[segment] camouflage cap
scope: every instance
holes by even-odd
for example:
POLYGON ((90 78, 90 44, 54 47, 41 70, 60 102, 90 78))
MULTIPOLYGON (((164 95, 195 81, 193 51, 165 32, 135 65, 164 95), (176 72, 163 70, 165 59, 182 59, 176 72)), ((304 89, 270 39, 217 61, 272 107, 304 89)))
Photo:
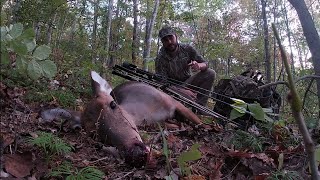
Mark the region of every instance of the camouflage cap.
POLYGON ((176 33, 174 29, 170 27, 163 27, 159 32, 159 38, 161 39, 165 37, 165 36, 172 35, 176 35, 176 33))

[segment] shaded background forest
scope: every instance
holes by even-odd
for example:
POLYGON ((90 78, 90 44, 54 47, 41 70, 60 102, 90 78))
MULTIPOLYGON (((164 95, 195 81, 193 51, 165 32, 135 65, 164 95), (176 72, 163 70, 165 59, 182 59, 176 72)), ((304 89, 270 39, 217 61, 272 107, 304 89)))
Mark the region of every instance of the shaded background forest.
MULTIPOLYGON (((148 64, 149 69, 153 70, 152 63, 161 45, 157 37, 159 29, 164 25, 171 25, 176 27, 180 36, 179 40, 183 43, 189 43, 195 46, 199 51, 210 63, 210 67, 216 70, 220 77, 237 74, 249 67, 265 70, 265 48, 267 48, 272 64, 272 81, 276 80, 282 67, 271 30, 271 23, 275 23, 285 44, 291 60, 294 74, 301 75, 311 73, 312 67, 311 56, 298 18, 294 9, 288 2, 283 0, 263 1, 234 0, 194 1, 189 0, 185 1, 124 1, 120 0, 115 2, 102 0, 50 1, 15 0, 2 2, 1 25, 13 24, 19 22, 35 30, 37 44, 47 44, 52 48, 54 57, 60 71, 91 62, 105 62, 110 66, 126 61, 142 65, 144 59, 148 64), (268 48, 264 44, 264 23, 262 11, 265 13, 268 31, 268 48), (263 11, 260 3, 266 3, 263 11)), ((318 31, 320 27, 319 0, 305 0, 318 31)))

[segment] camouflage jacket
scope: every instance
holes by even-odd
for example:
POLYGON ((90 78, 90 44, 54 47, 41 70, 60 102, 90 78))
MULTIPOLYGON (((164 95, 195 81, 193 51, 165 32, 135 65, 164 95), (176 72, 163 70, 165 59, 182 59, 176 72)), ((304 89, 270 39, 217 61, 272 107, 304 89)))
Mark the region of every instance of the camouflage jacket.
POLYGON ((198 54, 198 53, 192 46, 185 44, 178 44, 178 49, 177 54, 173 57, 171 57, 169 53, 162 47, 155 61, 155 69, 156 73, 162 75, 162 76, 172 78, 180 81, 184 81, 190 77, 191 75, 191 71, 189 66, 187 65, 192 61, 196 61, 200 63, 204 63, 203 62, 207 63, 202 56, 198 54))

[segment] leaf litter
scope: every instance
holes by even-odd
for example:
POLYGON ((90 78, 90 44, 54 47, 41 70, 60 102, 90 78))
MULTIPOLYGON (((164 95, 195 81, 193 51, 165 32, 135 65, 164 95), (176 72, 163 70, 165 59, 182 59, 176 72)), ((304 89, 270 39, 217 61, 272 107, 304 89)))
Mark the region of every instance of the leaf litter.
POLYGON ((240 150, 236 150, 233 146, 229 144, 231 137, 235 131, 229 130, 224 130, 217 124, 213 131, 205 131, 193 129, 190 125, 182 123, 178 129, 173 125, 173 130, 165 129, 163 134, 167 144, 167 158, 163 152, 164 144, 159 128, 153 127, 140 127, 144 141, 151 147, 151 151, 147 165, 139 169, 131 167, 125 164, 115 148, 103 144, 98 141, 96 137, 89 137, 81 130, 76 131, 71 129, 66 123, 63 127, 61 122, 49 123, 42 122, 38 115, 39 111, 39 107, 52 106, 57 106, 56 102, 49 102, 46 104, 40 104, 36 103, 26 104, 21 100, 24 93, 26 93, 24 89, 15 88, 11 89, 0 82, 1 110, 1 127, 0 131, 1 153, 1 179, 6 176, 20 178, 40 179, 45 178, 48 173, 53 167, 57 167, 65 161, 71 162, 75 168, 81 168, 89 166, 93 166, 105 173, 105 179, 195 179, 199 180, 206 179, 265 179, 273 172, 278 170, 279 166, 279 156, 282 156, 281 169, 294 170, 299 172, 300 176, 306 178, 308 177, 306 157, 303 146, 287 147, 281 145, 281 140, 277 133, 275 139, 269 139, 271 145, 263 152, 255 153, 248 149, 240 150), (43 158, 44 154, 40 149, 27 143, 26 139, 38 131, 51 132, 58 136, 74 148, 69 154, 53 156, 48 162, 43 158), (183 178, 182 174, 181 163, 184 168, 188 168, 188 172, 183 178), (183 156, 187 157, 183 160, 181 160, 183 156), (170 164, 169 168, 167 165, 168 161, 170 164))

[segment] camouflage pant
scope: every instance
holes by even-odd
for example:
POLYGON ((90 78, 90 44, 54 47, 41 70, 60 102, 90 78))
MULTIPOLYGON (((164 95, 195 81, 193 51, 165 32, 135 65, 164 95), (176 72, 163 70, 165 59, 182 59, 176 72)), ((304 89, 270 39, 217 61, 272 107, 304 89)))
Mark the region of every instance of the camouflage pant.
POLYGON ((207 69, 207 70, 199 72, 187 79, 185 82, 186 83, 190 84, 189 88, 193 89, 199 92, 201 92, 197 94, 197 100, 195 101, 201 105, 206 106, 208 99, 209 91, 211 91, 216 75, 215 71, 211 69, 207 69))

